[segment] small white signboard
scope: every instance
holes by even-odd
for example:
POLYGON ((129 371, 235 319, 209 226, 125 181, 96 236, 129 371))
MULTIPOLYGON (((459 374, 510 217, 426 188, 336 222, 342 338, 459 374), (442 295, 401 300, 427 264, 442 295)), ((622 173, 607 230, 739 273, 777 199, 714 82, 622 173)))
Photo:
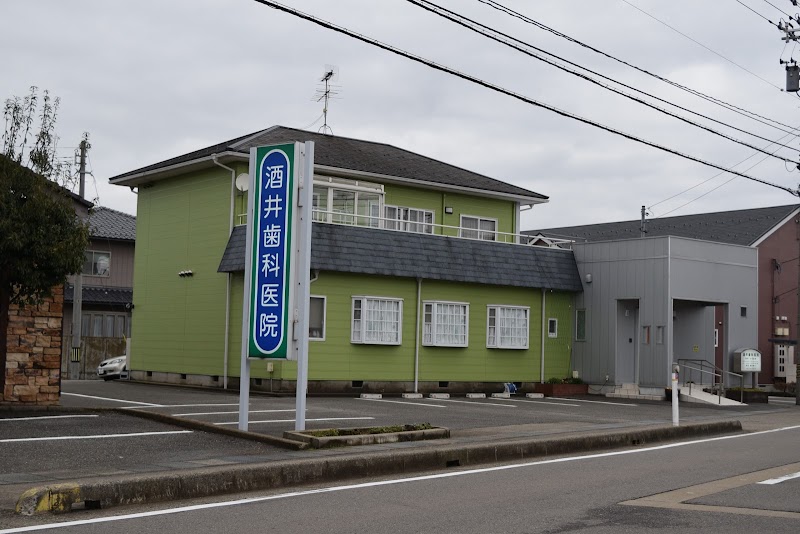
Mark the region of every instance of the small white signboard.
POLYGON ((745 349, 734 352, 734 372, 740 373, 751 372, 761 372, 761 354, 758 350, 752 349, 745 349))

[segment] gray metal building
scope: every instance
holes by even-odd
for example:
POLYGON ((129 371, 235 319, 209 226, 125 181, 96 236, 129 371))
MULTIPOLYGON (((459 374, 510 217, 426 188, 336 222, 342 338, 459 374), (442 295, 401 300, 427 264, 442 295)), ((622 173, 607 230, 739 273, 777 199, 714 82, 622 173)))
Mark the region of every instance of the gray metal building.
POLYGON ((724 371, 732 370, 732 352, 739 349, 755 347, 757 343, 758 252, 755 248, 670 236, 575 244, 573 249, 585 292, 576 295, 576 332, 572 366, 588 383, 609 385, 636 384, 644 394, 651 388, 655 394, 669 386, 672 363, 682 358, 702 360, 714 365, 715 337, 714 305, 724 305, 724 339, 717 340, 724 346, 724 371))

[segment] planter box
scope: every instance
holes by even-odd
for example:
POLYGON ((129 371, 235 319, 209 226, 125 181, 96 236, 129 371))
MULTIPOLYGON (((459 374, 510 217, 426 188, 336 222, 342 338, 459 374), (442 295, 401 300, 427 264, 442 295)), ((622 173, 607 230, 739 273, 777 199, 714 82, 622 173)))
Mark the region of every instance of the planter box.
MULTIPOLYGON (((768 403, 768 393, 764 391, 743 391, 743 402, 747 404, 760 403, 768 403)), ((742 400, 742 392, 738 390, 729 390, 731 389, 725 391, 725 397, 732 400, 738 401, 742 400)))
MULTIPOLYGON (((301 432, 289 431, 284 431, 284 438, 309 444, 311 448, 319 449, 335 447, 363 445, 411 441, 450 438, 449 429, 440 427, 423 430, 413 430, 397 432, 369 434, 361 434, 319 437, 311 435, 314 431, 305 431, 301 432)), ((358 429, 346 429, 350 430, 360 430, 358 429)))
POLYGON ((569 396, 588 395, 588 384, 546 384, 535 384, 534 387, 535 392, 544 394, 546 396, 554 396, 558 397, 569 396))

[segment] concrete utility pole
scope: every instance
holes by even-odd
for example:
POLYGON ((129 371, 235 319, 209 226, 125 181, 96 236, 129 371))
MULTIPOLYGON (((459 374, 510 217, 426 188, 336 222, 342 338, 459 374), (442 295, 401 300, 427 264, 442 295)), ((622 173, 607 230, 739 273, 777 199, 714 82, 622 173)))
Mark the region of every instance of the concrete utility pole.
POLYGON ((646 208, 645 206, 641 206, 641 216, 640 233, 640 237, 646 237, 647 232, 646 225, 646 208))
MULTIPOLYGON (((797 297, 796 329, 794 335, 796 342, 794 349, 794 359, 796 367, 795 396, 796 405, 800 407, 800 215, 795 220, 797 227, 798 257, 798 276, 797 297)), ((798 196, 800 196, 800 186, 798 189, 798 196)))
MULTIPOLYGON (((73 304, 72 315, 72 340, 70 356, 70 379, 79 379, 81 375, 81 338, 82 316, 82 273, 79 271, 74 278, 73 304)), ((82 199, 85 198, 85 183, 87 142, 84 138, 80 144, 79 183, 79 195, 82 199)))

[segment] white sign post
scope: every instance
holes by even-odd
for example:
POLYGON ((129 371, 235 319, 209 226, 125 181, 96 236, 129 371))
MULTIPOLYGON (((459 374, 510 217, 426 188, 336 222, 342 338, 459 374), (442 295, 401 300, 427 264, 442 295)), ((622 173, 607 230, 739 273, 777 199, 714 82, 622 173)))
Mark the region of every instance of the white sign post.
POLYGON ((250 153, 247 233, 244 284, 239 416, 239 430, 248 430, 250 375, 250 363, 252 359, 298 359, 298 406, 302 404, 303 409, 295 418, 305 424, 305 407, 308 335, 308 302, 310 269, 311 194, 313 175, 313 142, 304 144, 296 143, 252 148, 250 153), (300 374, 305 382, 300 385, 300 374))

